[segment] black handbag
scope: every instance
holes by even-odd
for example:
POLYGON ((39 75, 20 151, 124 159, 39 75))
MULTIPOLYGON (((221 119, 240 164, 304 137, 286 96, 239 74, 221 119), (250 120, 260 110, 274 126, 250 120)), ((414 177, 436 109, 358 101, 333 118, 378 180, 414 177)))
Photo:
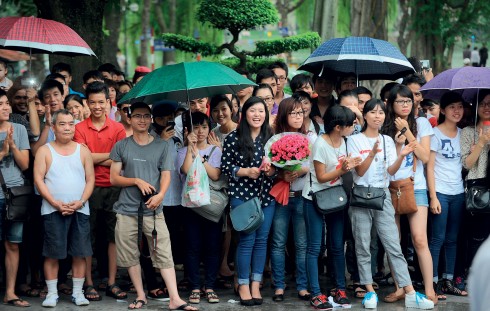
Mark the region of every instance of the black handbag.
MULTIPOLYGON (((346 193, 342 185, 338 185, 331 187, 315 192, 312 191, 312 184, 311 171, 310 173, 309 179, 310 185, 310 190, 309 194, 312 198, 313 204, 319 213, 323 214, 327 214, 339 211, 344 209, 348 202, 348 198, 346 193)), ((347 144, 346 147, 346 154, 348 154, 347 151, 347 144)))
MULTIPOLYGON (((383 210, 384 201, 386 197, 386 191, 382 188, 367 186, 354 185, 351 191, 350 206, 355 207, 371 209, 378 210, 383 210)), ((385 139, 382 134, 383 141, 384 161, 386 167, 386 150, 385 139)))
POLYGON ((489 186, 487 178, 481 178, 479 179, 467 180, 465 189, 466 211, 473 213, 490 213, 490 195, 489 186))
POLYGON ((29 212, 29 207, 32 203, 34 199, 34 190, 32 186, 16 186, 8 188, 7 187, 2 173, 0 169, 0 182, 5 198, 6 211, 5 216, 6 220, 13 221, 18 221, 20 222, 28 220, 29 212))

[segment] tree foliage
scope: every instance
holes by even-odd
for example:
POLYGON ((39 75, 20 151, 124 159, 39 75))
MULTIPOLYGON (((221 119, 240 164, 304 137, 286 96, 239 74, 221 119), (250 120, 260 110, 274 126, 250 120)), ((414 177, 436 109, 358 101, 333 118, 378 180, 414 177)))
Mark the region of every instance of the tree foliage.
POLYGON ((289 52, 298 50, 306 48, 317 48, 320 44, 320 36, 315 32, 310 32, 292 37, 288 37, 281 39, 272 40, 264 41, 260 41, 256 42, 256 47, 255 51, 250 55, 254 56, 271 56, 279 54, 285 52, 289 52))
POLYGON ((318 34, 310 33, 278 40, 256 42, 257 49, 253 51, 239 50, 236 45, 239 39, 240 31, 248 29, 253 29, 278 22, 278 12, 269 0, 255 0, 239 1, 217 0, 202 0, 196 15, 198 20, 202 23, 209 23, 213 29, 227 30, 231 33, 232 37, 231 41, 219 45, 203 42, 190 37, 168 33, 163 33, 162 38, 166 44, 174 46, 178 50, 194 53, 200 53, 204 56, 219 55, 226 49, 234 56, 238 58, 239 68, 245 69, 251 57, 257 57, 268 56, 308 48, 313 48, 318 46, 320 42, 318 34))
POLYGON ((274 24, 279 21, 276 10, 270 1, 265 0, 228 1, 230 0, 203 0, 198 10, 197 15, 198 20, 203 23, 208 22, 215 28, 223 30, 228 29, 232 34, 247 29, 252 29, 261 26, 265 26, 269 24, 274 24))

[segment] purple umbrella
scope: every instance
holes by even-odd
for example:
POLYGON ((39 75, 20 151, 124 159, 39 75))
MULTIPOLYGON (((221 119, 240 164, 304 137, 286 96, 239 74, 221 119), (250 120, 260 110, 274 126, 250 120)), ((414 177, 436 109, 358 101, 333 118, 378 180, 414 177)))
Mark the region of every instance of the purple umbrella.
POLYGON ((422 87, 421 90, 425 98, 435 99, 438 100, 446 91, 456 91, 460 92, 466 101, 471 102, 478 96, 478 90, 483 89, 490 89, 490 68, 482 67, 471 67, 456 68, 447 70, 441 73, 436 76, 422 87))

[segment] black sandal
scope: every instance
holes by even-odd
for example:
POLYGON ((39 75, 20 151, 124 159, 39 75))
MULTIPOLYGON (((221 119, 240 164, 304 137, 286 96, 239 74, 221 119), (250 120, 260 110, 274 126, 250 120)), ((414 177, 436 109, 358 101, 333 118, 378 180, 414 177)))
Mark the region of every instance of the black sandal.
POLYGON ((121 299, 123 300, 127 298, 127 294, 121 290, 121 288, 115 283, 111 285, 109 285, 107 286, 106 291, 106 295, 115 299, 121 299))
POLYGON ((142 309, 147 303, 143 300, 135 300, 129 305, 128 304, 128 309, 132 310, 137 309, 142 309), (132 305, 135 307, 131 308, 130 306, 132 305), (138 308, 138 304, 142 304, 139 306, 138 308))
POLYGON ((469 294, 465 291, 460 290, 459 288, 455 287, 452 280, 444 279, 442 282, 442 288, 441 288, 443 293, 446 294, 458 296, 463 296, 463 297, 468 295, 469 294), (467 294, 463 294, 464 291, 467 294))
POLYGON ((98 292, 93 285, 86 285, 88 286, 84 286, 83 291, 84 289, 84 295, 87 300, 92 301, 100 301, 102 298, 99 294, 98 292))

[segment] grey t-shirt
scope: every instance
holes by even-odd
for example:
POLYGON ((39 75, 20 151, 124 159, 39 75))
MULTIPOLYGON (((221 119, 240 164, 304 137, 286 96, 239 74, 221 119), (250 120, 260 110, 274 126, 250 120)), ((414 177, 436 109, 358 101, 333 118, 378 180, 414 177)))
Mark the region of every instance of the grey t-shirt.
MULTIPOLYGON (((12 151, 9 151, 9 154, 4 157, 0 163, 0 168, 7 186, 7 187, 20 186, 24 185, 24 180, 22 172, 16 163, 13 156, 12 151)), ((14 141, 16 145, 19 150, 26 150, 30 149, 30 147, 26 128, 23 125, 15 123, 10 123, 13 127, 14 131, 13 136, 14 141)), ((3 132, 0 132, 0 149, 3 148, 3 144, 7 135, 7 131, 3 132)), ((4 195, 3 191, 0 191, 0 199, 4 199, 4 195)))
MULTIPOLYGON (((170 171, 174 169, 174 160, 171 156, 169 143, 159 138, 155 138, 150 144, 143 146, 137 144, 131 136, 116 143, 110 154, 110 158, 116 162, 122 162, 123 166, 123 171, 122 176, 130 178, 139 178, 153 185, 158 193, 160 185, 160 177, 162 171, 170 171)), ((114 205, 114 211, 120 214, 134 216, 138 215, 138 210, 142 197, 141 193, 136 185, 131 187, 123 187, 118 200, 114 205)), ((145 207, 144 215, 149 216, 153 215, 153 211, 145 207)), ((162 204, 156 210, 157 214, 162 213, 162 204)))

